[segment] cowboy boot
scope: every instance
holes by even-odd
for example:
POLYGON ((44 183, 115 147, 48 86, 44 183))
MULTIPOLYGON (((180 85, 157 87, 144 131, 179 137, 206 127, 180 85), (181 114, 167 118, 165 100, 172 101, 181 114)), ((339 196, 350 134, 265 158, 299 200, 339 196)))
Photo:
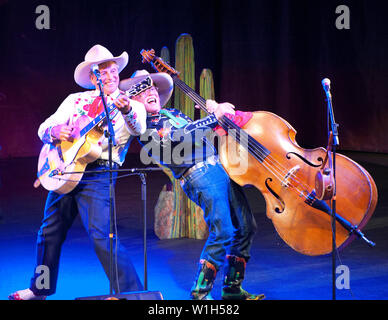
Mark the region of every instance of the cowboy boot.
POLYGON ((36 295, 29 289, 23 289, 25 290, 20 290, 13 293, 8 296, 8 299, 11 300, 45 300, 46 298, 46 296, 40 296, 36 295))
POLYGON ((215 266, 206 260, 201 259, 199 264, 199 268, 197 274, 195 282, 191 290, 191 300, 213 300, 212 295, 211 297, 210 291, 212 290, 215 278, 216 278, 217 270, 215 266))
POLYGON ((222 293, 222 300, 261 300, 265 298, 264 294, 251 294, 244 290, 241 285, 245 275, 246 261, 244 258, 230 255, 227 255, 226 259, 226 263, 224 271, 224 279, 222 293))

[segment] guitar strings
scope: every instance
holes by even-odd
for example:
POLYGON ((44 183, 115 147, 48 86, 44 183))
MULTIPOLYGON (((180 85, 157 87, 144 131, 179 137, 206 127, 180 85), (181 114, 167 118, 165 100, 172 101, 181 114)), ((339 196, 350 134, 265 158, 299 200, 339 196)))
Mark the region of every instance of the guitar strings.
MULTIPOLYGON (((264 167, 278 179, 281 183, 288 172, 278 161, 269 155, 266 155, 262 146, 248 134, 244 131, 242 131, 244 135, 248 135, 248 151, 258 160, 262 163, 264 167), (272 160, 272 163, 268 162, 272 160), (264 163, 265 160, 267 164, 264 163)), ((206 100, 195 92, 183 81, 179 79, 176 73, 167 67, 157 59, 154 59, 154 63, 152 65, 158 72, 165 72, 171 75, 175 84, 177 84, 183 92, 189 96, 201 109, 207 113, 209 113, 206 107, 206 100)), ((307 199, 310 192, 308 191, 309 187, 298 179, 295 173, 291 173, 288 177, 288 179, 300 186, 302 186, 305 190, 301 191, 292 183, 286 184, 301 197, 307 199)), ((219 122, 226 127, 236 128, 239 133, 241 129, 230 120, 224 116, 219 122)), ((234 137, 238 143, 239 142, 240 136, 235 135, 234 137)), ((148 58, 147 62, 151 62, 148 58)))
MULTIPOLYGON (((272 165, 278 172, 274 172, 267 166, 264 165, 278 180, 283 181, 282 177, 287 174, 286 170, 283 166, 270 156, 266 152, 260 144, 248 134, 242 130, 235 124, 229 118, 224 117, 218 121, 225 127, 231 127, 236 130, 237 134, 232 135, 239 143, 240 139, 240 135, 241 131, 245 136, 248 136, 248 151, 258 160, 262 162, 267 161, 268 165, 272 165), (271 160, 273 162, 272 164, 267 160, 271 160), (275 173, 280 173, 280 177, 275 173)), ((178 86, 182 87, 182 90, 187 93, 190 98, 199 105, 201 109, 208 113, 209 113, 205 106, 206 102, 203 98, 192 92, 191 88, 187 86, 184 82, 179 79, 173 78, 178 82, 178 86)), ((302 186, 306 189, 309 188, 305 184, 298 179, 293 172, 288 178, 296 182, 297 184, 302 186)), ((300 195, 309 192, 305 190, 302 192, 292 185, 300 195)))

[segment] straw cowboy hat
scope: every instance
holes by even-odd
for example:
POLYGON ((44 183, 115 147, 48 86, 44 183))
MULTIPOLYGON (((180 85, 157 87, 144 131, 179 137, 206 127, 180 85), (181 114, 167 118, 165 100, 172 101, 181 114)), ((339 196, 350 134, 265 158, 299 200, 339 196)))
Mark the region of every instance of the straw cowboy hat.
POLYGON ((95 64, 100 64, 109 61, 114 61, 118 66, 118 71, 121 72, 127 64, 129 59, 128 53, 124 51, 120 56, 114 57, 112 53, 108 49, 98 44, 92 47, 85 55, 85 60, 76 67, 74 74, 74 78, 76 83, 82 87, 93 90, 94 86, 90 80, 90 76, 91 66, 95 64))
POLYGON ((169 74, 165 73, 150 73, 145 70, 137 70, 132 74, 131 78, 125 79, 120 82, 119 87, 120 89, 125 91, 129 89, 134 85, 140 82, 146 78, 149 77, 152 79, 154 86, 158 88, 158 92, 161 106, 162 108, 167 103, 170 98, 172 94, 174 85, 173 80, 169 74))

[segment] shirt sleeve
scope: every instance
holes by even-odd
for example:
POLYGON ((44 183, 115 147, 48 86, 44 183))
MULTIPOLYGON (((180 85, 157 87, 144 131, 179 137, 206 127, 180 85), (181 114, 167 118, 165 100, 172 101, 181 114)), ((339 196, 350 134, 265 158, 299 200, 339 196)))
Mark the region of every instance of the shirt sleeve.
POLYGON ((51 134, 52 128, 58 125, 68 124, 71 117, 72 112, 74 104, 74 94, 71 94, 63 101, 55 113, 45 120, 40 126, 38 130, 38 135, 41 140, 45 143, 52 143, 53 141, 51 134))
POLYGON ((129 113, 127 114, 123 114, 123 117, 125 121, 129 131, 131 135, 138 136, 146 132, 146 112, 145 108, 143 104, 139 102, 134 100, 130 100, 131 109, 129 113))

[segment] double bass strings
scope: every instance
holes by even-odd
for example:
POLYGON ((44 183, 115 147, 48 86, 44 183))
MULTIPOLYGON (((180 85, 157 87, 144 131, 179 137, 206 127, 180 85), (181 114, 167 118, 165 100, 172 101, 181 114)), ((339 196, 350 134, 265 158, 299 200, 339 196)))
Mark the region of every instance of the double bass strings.
MULTIPOLYGON (((141 51, 144 61, 148 61, 159 72, 165 72, 170 74, 175 84, 179 86, 181 90, 193 100, 201 109, 207 113, 209 113, 206 107, 206 100, 198 94, 183 81, 179 79, 177 71, 172 68, 159 58, 155 59, 154 52, 155 51, 151 50, 152 59, 149 57, 144 55, 144 50, 141 51)), ((273 174, 275 178, 282 182, 288 171, 277 160, 272 158, 269 154, 264 154, 264 147, 260 145, 257 141, 244 131, 241 131, 248 136, 248 150, 257 160, 261 162, 268 171, 273 174), (268 166, 275 167, 276 173, 268 166), (267 160, 267 165, 263 162, 267 160), (268 160, 272 161, 272 165, 269 161, 268 160), (280 174, 280 177, 277 175, 280 174)), ((287 178, 298 184, 296 185, 300 185, 306 190, 300 191, 297 187, 290 183, 286 187, 292 187, 291 189, 297 192, 299 196, 307 200, 310 193, 307 186, 297 178, 296 174, 292 173, 287 178)), ((237 129, 238 135, 232 135, 238 143, 240 140, 240 128, 227 118, 225 116, 219 120, 220 124, 227 130, 231 127, 237 129)))
MULTIPOLYGON (((270 172, 281 182, 288 171, 275 159, 268 154, 263 146, 260 144, 251 136, 226 117, 218 120, 224 129, 235 129, 227 131, 237 142, 241 142, 241 133, 247 137, 248 145, 248 149, 249 153, 262 163, 265 168, 270 172)), ((193 91, 187 84, 174 75, 173 80, 185 94, 189 96, 201 109, 207 113, 209 113, 206 107, 206 100, 193 91)), ((301 190, 292 183, 287 186, 296 191, 299 196, 307 200, 309 192, 307 186, 297 178, 296 174, 292 173, 288 178, 306 190, 301 190)))
MULTIPOLYGON (((250 154, 256 158, 256 160, 260 161, 267 170, 277 179, 282 182, 287 173, 286 169, 283 170, 278 166, 283 167, 277 160, 270 156, 262 157, 260 149, 258 155, 258 149, 262 147, 252 146, 252 140, 254 145, 256 140, 252 138, 250 141, 251 143, 248 142, 248 150, 250 154)), ((295 184, 291 183, 287 184, 287 187, 291 187, 291 190, 295 191, 300 197, 307 199, 309 193, 306 189, 308 188, 304 183, 300 181, 294 173, 289 175, 288 179, 303 187, 304 184, 305 190, 300 190, 295 184)), ((240 141, 239 133, 240 135, 241 130, 238 126, 235 130, 229 130, 229 134, 233 137, 238 141, 240 141)), ((246 136, 247 132, 242 131, 246 136)))
MULTIPOLYGON (((297 175, 298 169, 294 171, 292 167, 288 172, 282 164, 278 162, 276 157, 270 156, 271 152, 259 143, 244 130, 237 126, 228 118, 224 116, 219 121, 220 125, 241 145, 241 137, 245 138, 248 137, 248 146, 243 145, 256 160, 260 161, 264 168, 270 173, 279 181, 282 187, 286 187, 297 194, 300 198, 304 198, 306 203, 311 205, 313 200, 316 200, 313 188, 311 192, 307 191, 311 189, 310 185, 306 185, 297 175), (301 191, 298 188, 300 187, 305 189, 301 191), (228 130, 232 128, 237 129, 238 130, 228 130)), ((156 57, 153 48, 149 53, 142 49, 143 63, 147 61, 159 72, 165 72, 171 75, 175 84, 177 84, 184 93, 192 100, 204 111, 209 114, 209 113, 206 107, 206 101, 182 81, 178 77, 178 72, 168 65, 161 59, 156 57)))

